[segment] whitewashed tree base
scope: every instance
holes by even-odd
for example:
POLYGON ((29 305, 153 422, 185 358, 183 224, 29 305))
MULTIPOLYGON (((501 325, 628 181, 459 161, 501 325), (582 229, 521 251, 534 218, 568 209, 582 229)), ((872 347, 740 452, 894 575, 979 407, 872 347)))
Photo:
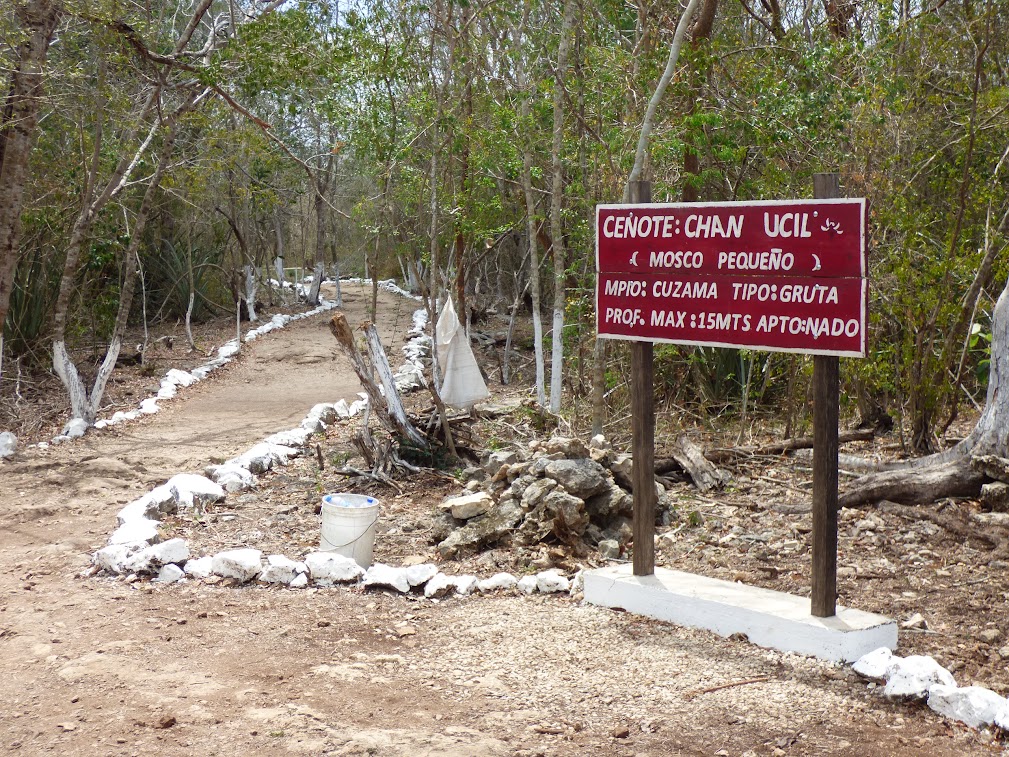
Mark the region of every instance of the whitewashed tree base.
POLYGON ((850 662, 879 647, 895 648, 897 643, 897 627, 894 620, 875 614, 838 606, 836 616, 829 618, 811 617, 809 599, 775 591, 657 567, 654 576, 633 576, 630 564, 588 571, 584 575, 584 597, 589 604, 622 609, 633 613, 690 627, 707 629, 726 637, 737 633, 745 634, 750 642, 762 647, 808 655, 826 660, 850 662))

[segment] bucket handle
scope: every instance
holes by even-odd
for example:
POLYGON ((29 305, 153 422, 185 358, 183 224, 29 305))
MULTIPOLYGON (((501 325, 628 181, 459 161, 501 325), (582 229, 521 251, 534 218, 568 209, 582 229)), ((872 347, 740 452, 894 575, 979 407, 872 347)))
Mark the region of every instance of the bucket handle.
POLYGON ((354 544, 366 535, 377 523, 379 519, 377 512, 374 518, 363 531, 363 532, 356 537, 342 544, 331 544, 331 549, 334 550, 343 548, 354 544))

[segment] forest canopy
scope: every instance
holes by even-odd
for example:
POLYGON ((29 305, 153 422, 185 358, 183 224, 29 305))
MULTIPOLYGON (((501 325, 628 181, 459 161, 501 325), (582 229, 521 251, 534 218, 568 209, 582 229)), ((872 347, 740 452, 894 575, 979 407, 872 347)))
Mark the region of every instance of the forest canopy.
MULTIPOLYGON (((11 361, 60 374, 78 415, 92 421, 101 398, 101 369, 92 346, 118 353, 125 327, 140 320, 252 313, 249 280, 277 277, 277 265, 333 274, 400 278, 429 297, 451 295, 468 322, 530 308, 538 336, 538 398, 553 409, 588 398, 591 386, 618 387, 626 358, 621 348, 594 348, 593 208, 622 197, 643 122, 685 8, 676 2, 595 0, 379 0, 333 1, 185 0, 16 0, 0 8, 0 64, 6 88, 0 123, 0 395, 11 361)), ((813 173, 838 171, 843 193, 869 200, 870 355, 842 362, 842 390, 850 412, 867 424, 899 422, 909 447, 928 452, 964 406, 982 404, 989 362, 991 310, 1006 280, 1005 246, 1009 228, 1008 5, 1004 2, 829 0, 694 0, 671 82, 657 106, 643 171, 655 201, 714 201, 811 197, 813 173)), ((666 346, 656 351, 657 399, 702 411, 772 409, 792 423, 803 414, 808 358, 781 354, 666 346)))

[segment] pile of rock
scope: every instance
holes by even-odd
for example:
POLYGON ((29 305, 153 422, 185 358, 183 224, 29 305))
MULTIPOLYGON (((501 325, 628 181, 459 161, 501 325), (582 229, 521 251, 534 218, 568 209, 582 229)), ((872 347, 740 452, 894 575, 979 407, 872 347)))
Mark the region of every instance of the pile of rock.
POLYGON ((984 687, 978 686, 959 687, 950 672, 928 656, 914 655, 903 657, 893 655, 889 649, 880 648, 865 655, 853 664, 854 671, 868 678, 886 681, 881 694, 892 699, 924 700, 930 708, 942 716, 961 722, 975 729, 994 725, 1004 730, 1009 729, 1009 700, 984 687))
MULTIPOLYGON (((598 548, 606 557, 617 557, 632 537, 631 455, 613 452, 603 436, 596 436, 586 445, 576 438, 555 437, 546 442, 533 441, 525 451, 492 452, 481 467, 466 470, 467 494, 444 500, 435 530, 439 554, 444 558, 452 558, 494 546, 521 546, 550 541, 568 545, 579 554, 586 554, 589 548, 598 548)), ((662 524, 667 525, 673 520, 672 501, 661 484, 657 483, 658 504, 657 515, 662 524)))

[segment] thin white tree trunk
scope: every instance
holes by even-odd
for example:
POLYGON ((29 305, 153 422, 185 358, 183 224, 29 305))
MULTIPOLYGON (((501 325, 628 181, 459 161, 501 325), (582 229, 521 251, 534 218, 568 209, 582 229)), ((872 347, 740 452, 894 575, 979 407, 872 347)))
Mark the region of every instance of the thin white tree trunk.
POLYGON ((257 290, 257 283, 255 277, 255 268, 247 263, 244 267, 245 281, 245 289, 247 309, 250 322, 257 322, 258 318, 255 311, 255 307, 257 290))
POLYGON ((561 28, 553 97, 552 175, 550 222, 553 251, 554 279, 554 295, 552 328, 551 381, 549 410, 554 413, 559 413, 561 406, 563 371, 564 332, 564 315, 566 303, 566 258, 561 215, 563 200, 563 167, 561 158, 564 128, 564 90, 574 17, 575 0, 566 0, 561 28))
MULTIPOLYGON (((541 407, 546 405, 544 352, 543 345, 543 331, 541 315, 541 286, 536 229, 536 206, 532 180, 532 148, 530 144, 530 138, 527 134, 523 141, 523 166, 521 179, 526 208, 526 227, 530 264, 530 284, 532 299, 532 314, 534 335, 535 383, 537 402, 541 407)), ((530 4, 527 0, 525 5, 521 25, 517 33, 516 46, 518 53, 516 57, 517 74, 520 87, 526 92, 520 107, 520 120, 521 128, 529 128, 531 121, 531 103, 534 95, 524 69, 522 43, 529 17, 530 4)))

